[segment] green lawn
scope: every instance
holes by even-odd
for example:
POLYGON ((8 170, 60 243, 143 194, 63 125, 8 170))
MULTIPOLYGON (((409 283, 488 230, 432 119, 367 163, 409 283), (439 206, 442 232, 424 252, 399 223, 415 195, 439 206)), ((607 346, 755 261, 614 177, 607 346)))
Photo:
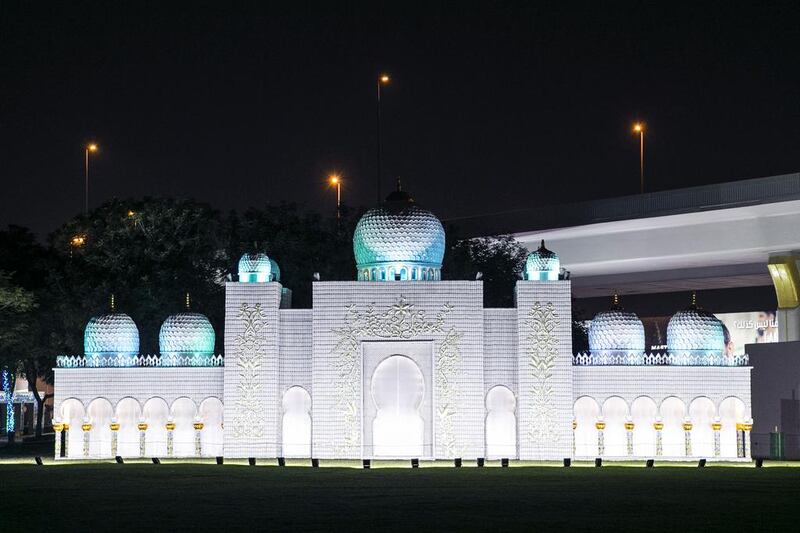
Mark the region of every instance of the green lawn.
POLYGON ((608 466, 601 468, 518 467, 512 468, 377 468, 367 471, 354 468, 324 468, 165 463, 161 465, 92 463, 54 464, 50 461, 44 467, 27 464, 0 464, 0 483, 5 497, 0 500, 0 518, 4 531, 58 529, 90 531, 119 530, 216 530, 224 532, 257 528, 261 530, 472 530, 499 531, 522 530, 652 530, 671 531, 700 530, 749 530, 797 531, 800 520, 800 471, 796 468, 708 467, 704 469, 662 466, 653 469, 608 466))

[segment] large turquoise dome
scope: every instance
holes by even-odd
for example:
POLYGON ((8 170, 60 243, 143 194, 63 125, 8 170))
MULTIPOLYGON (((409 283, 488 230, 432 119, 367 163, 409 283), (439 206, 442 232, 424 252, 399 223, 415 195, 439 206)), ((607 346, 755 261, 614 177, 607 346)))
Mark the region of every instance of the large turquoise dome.
POLYGON ((239 282, 267 282, 271 281, 272 265, 270 258, 264 253, 246 253, 241 256, 238 265, 239 282))
POLYGON ((128 366, 133 364, 133 359, 139 354, 139 334, 138 329, 131 317, 123 313, 111 313, 91 318, 87 324, 84 334, 84 351, 90 365, 97 366, 128 366))
POLYGON ((214 354, 215 340, 215 332, 208 318, 202 314, 188 311, 169 316, 162 324, 159 335, 159 345, 162 358, 162 366, 186 366, 194 364, 200 365, 212 358, 214 354), (180 358, 187 358, 181 362, 180 358))
POLYGON ((438 280, 441 276, 441 267, 445 249, 445 233, 442 224, 434 214, 416 205, 411 197, 402 190, 397 190, 389 195, 383 204, 366 212, 359 221, 354 232, 353 244, 359 280, 372 281, 415 280, 438 280))

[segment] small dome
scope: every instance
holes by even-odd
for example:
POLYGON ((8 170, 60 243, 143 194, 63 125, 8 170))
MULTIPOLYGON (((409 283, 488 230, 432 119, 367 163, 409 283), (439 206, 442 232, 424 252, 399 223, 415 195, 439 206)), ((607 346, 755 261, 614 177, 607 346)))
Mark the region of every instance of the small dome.
POLYGON ((125 313, 111 313, 91 318, 86 326, 84 336, 84 348, 85 356, 89 358, 111 359, 119 356, 124 359, 137 356, 139 351, 139 334, 138 329, 132 318, 125 313))
POLYGON ((625 310, 620 306, 618 298, 615 294, 611 309, 597 314, 591 322, 588 334, 589 348, 592 355, 618 355, 643 354, 645 350, 645 333, 643 324, 636 314, 625 310))
POLYGON ((525 267, 525 275, 527 280, 558 280, 560 268, 560 262, 557 254, 549 250, 545 247, 544 240, 542 240, 539 248, 528 255, 525 267))
POLYGON ((194 312, 183 312, 169 316, 162 324, 159 335, 159 346, 162 357, 166 356, 187 357, 213 357, 215 342, 215 332, 209 320, 205 315, 194 312))
POLYGON ((281 276, 281 272, 277 262, 270 258, 270 262, 272 279, 273 281, 280 282, 281 276))
POLYGON ((427 279, 439 279, 445 248, 445 231, 439 219, 431 212, 417 206, 409 195, 400 189, 389 195, 382 206, 368 210, 361 218, 356 227, 353 239, 353 246, 360 279, 376 279, 372 275, 363 276, 365 272, 376 270, 384 270, 384 280, 404 279, 408 280, 427 279))
POLYGON ((266 282, 270 281, 271 268, 271 259, 264 253, 258 253, 247 253, 243 254, 239 261, 238 269, 239 277, 239 282, 266 282))
POLYGON ((679 311, 669 320, 667 328, 667 351, 673 355, 723 355, 725 348, 724 327, 721 321, 711 313, 698 308, 695 303, 693 298, 693 303, 689 308, 679 311))

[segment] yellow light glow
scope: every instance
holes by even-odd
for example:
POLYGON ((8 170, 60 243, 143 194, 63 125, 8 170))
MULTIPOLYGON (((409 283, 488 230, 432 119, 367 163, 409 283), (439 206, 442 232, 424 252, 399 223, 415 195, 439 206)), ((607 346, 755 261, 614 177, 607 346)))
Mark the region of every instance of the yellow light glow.
POLYGON ((389 82, 390 80, 390 79, 389 75, 386 74, 382 74, 379 79, 381 83, 385 84, 389 82))
POLYGON ((633 127, 634 132, 638 133, 643 131, 643 124, 639 123, 635 123, 633 127))
POLYGON ((340 181, 340 177, 336 174, 332 174, 329 178, 329 181, 331 185, 337 185, 340 181))
POLYGON ((127 214, 127 215, 129 218, 133 218, 134 217, 136 213, 134 211, 130 210, 129 210, 127 214))
POLYGON ((90 152, 96 152, 98 149, 98 145, 93 143, 92 143, 88 145, 87 148, 90 152))
POLYGON ((70 240, 71 245, 76 247, 83 246, 85 243, 85 237, 81 235, 77 235, 72 237, 71 242, 70 240))

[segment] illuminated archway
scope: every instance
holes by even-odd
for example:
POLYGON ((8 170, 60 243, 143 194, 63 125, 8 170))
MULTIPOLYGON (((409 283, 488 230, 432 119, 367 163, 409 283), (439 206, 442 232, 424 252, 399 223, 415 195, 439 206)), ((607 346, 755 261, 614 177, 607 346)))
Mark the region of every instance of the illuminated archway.
POLYGON ((197 415, 196 403, 187 397, 183 397, 175 400, 172 405, 170 414, 175 425, 173 432, 173 455, 177 457, 196 456, 195 435, 194 422, 197 415))
POLYGON ((138 401, 130 397, 126 397, 119 401, 116 407, 116 417, 119 424, 117 450, 118 455, 125 457, 136 457, 140 455, 140 432, 138 428, 138 424, 142 414, 141 406, 138 401))
POLYGON ((169 408, 165 400, 158 397, 148 399, 143 408, 144 421, 147 425, 146 436, 146 455, 149 457, 163 457, 167 455, 167 431, 165 426, 169 417, 169 408))
POLYGON ((603 404, 602 409, 603 422, 605 422, 604 435, 604 455, 610 457, 623 457, 627 456, 627 432, 625 425, 628 415, 628 406, 624 399, 616 396, 608 398, 603 404))
POLYGON ((685 457, 685 433, 683 427, 686 415, 686 408, 684 402, 676 397, 668 397, 662 403, 660 407, 660 414, 663 423, 662 436, 662 455, 668 457, 685 457))
POLYGON ((721 457, 734 458, 738 457, 737 424, 745 423, 747 419, 747 412, 745 404, 742 400, 736 397, 728 397, 721 402, 719 408, 719 413, 721 425, 720 433, 721 457))
POLYGON ((110 426, 114 411, 110 402, 104 398, 97 398, 92 400, 87 408, 87 416, 89 421, 92 425, 90 432, 89 451, 89 457, 106 458, 111 456, 111 447, 112 433, 110 426))
POLYGON ((574 405, 574 414, 576 426, 574 431, 575 447, 575 456, 581 456, 597 457, 598 453, 598 436, 596 424, 600 415, 600 407, 595 399, 585 396, 577 399, 574 405))
POLYGON ((691 436, 692 446, 692 455, 700 457, 714 457, 714 431, 712 427, 716 414, 716 408, 713 402, 707 397, 698 397, 693 400, 689 407, 689 417, 692 424, 691 436))
POLYGON ((372 423, 373 454, 377 456, 390 457, 419 457, 423 455, 424 445, 424 421, 418 411, 424 396, 424 377, 416 363, 407 357, 399 355, 393 355, 382 361, 374 371, 371 384, 371 395, 377 411, 376 416, 372 423))
POLYGON ((311 408, 311 396, 305 389, 299 386, 291 386, 284 394, 282 404, 283 408, 282 433, 283 455, 287 457, 311 457, 311 432, 312 428, 310 412, 311 408))
POLYGON ((69 425, 68 443, 65 452, 66 458, 79 458, 83 456, 83 439, 81 427, 85 413, 84 405, 78 400, 73 397, 62 402, 60 408, 60 415, 62 422, 69 425))
POLYGON ((224 408, 222 403, 217 397, 210 397, 203 400, 199 409, 199 415, 204 427, 201 432, 201 441, 202 455, 207 456, 214 457, 223 455, 223 412, 224 408))
POLYGON ((633 448, 634 456, 653 458, 656 454, 656 431, 654 427, 658 413, 658 408, 656 402, 650 397, 642 396, 635 399, 631 405, 631 420, 634 425, 633 434, 633 448))
POLYGON ((517 454, 517 422, 515 412, 516 401, 514 395, 510 389, 502 385, 498 385, 489 390, 486 396, 486 406, 487 412, 485 424, 486 440, 486 457, 491 458, 515 458, 517 454))

